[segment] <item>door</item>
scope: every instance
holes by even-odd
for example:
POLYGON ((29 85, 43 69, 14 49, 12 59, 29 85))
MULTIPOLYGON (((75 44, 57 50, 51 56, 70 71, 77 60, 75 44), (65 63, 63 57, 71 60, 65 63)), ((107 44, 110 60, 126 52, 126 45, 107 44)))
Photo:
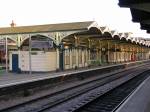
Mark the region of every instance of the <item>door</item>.
POLYGON ((12 72, 18 72, 19 68, 18 63, 18 54, 12 54, 12 72))
POLYGON ((59 53, 59 66, 60 70, 64 70, 64 51, 62 49, 59 53))

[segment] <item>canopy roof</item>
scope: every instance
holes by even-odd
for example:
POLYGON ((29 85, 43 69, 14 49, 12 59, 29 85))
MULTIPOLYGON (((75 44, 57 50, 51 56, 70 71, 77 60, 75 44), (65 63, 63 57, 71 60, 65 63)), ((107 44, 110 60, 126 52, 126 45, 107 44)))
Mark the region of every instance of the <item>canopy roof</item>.
POLYGON ((123 7, 127 7, 130 8, 132 16, 133 23, 134 22, 140 22, 141 28, 142 29, 147 30, 148 33, 150 33, 150 0, 119 0, 119 6, 123 7))
MULTIPOLYGON (((14 36, 17 34, 22 34, 39 33, 37 34, 41 33, 41 36, 43 32, 65 32, 74 31, 69 35, 79 35, 81 37, 99 38, 102 39, 117 39, 121 41, 122 40, 129 41, 137 44, 141 44, 149 47, 150 45, 150 40, 149 40, 142 38, 132 37, 131 34, 133 33, 129 32, 117 32, 116 30, 112 30, 110 29, 106 26, 100 26, 94 21, 87 21, 83 22, 75 22, 69 23, 51 24, 42 25, 24 26, 6 27, 0 28, 0 33, 1 37, 0 39, 6 38, 5 37, 5 35, 9 35, 9 38, 17 41, 18 36, 14 36), (75 33, 73 32, 75 31, 75 33), (148 44, 145 44, 146 43, 148 44)), ((149 28, 149 24, 147 27, 147 24, 143 23, 142 22, 141 26, 145 28, 149 28)), ((139 19, 140 20, 135 20, 137 21, 141 20, 139 19)))
POLYGON ((26 33, 34 33, 39 32, 37 33, 42 32, 50 32, 65 31, 80 30, 87 30, 89 26, 93 23, 95 22, 93 21, 88 21, 86 22, 80 22, 68 23, 52 24, 41 25, 27 26, 6 27, 0 28, 0 34, 11 34, 26 33))

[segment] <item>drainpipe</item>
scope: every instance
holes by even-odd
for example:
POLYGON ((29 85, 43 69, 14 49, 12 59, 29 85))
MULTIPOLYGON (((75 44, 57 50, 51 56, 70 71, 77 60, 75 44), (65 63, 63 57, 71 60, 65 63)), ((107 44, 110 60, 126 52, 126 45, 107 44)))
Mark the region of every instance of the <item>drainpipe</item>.
POLYGON ((109 58, 110 54, 109 49, 110 49, 109 40, 108 43, 108 60, 107 60, 109 64, 110 60, 109 61, 110 56, 109 58))
POLYGON ((32 65, 31 60, 32 62, 31 57, 31 52, 32 48, 32 44, 31 40, 32 42, 31 35, 29 35, 29 73, 31 76, 32 72, 32 65))
POLYGON ((5 38, 6 40, 5 39, 6 42, 5 43, 6 47, 5 45, 6 49, 5 47, 6 56, 5 54, 6 58, 5 56, 6 60, 5 58, 6 64, 6 73, 8 73, 8 48, 7 37, 5 38))

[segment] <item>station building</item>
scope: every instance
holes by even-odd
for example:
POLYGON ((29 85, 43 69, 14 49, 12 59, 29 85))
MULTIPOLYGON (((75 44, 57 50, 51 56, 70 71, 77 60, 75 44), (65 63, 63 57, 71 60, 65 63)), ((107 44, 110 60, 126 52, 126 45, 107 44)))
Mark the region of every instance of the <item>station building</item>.
MULTIPOLYGON (((19 70, 23 71, 27 71, 31 70, 35 72, 46 72, 58 70, 62 70, 93 66, 101 66, 109 64, 113 64, 133 61, 148 60, 150 57, 150 40, 144 38, 132 37, 130 33, 118 33, 117 31, 111 30, 107 27, 102 27, 98 25, 95 21, 88 21, 84 22, 65 23, 57 24, 38 25, 32 26, 16 26, 12 25, 11 27, 4 28, 0 28, 0 37, 4 47, 5 42, 2 41, 7 41, 8 48, 7 53, 8 54, 9 70, 13 72, 17 72, 19 70)), ((0 58, 3 57, 1 54, 0 58)))

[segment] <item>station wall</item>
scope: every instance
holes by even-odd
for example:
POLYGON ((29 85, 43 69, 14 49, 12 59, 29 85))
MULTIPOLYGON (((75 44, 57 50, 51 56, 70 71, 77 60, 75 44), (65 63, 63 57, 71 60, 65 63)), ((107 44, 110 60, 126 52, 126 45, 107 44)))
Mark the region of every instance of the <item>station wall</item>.
MULTIPOLYGON (((53 52, 36 51, 35 51, 32 51, 31 56, 31 67, 32 71, 39 72, 45 72, 52 71, 56 70, 56 61, 57 63, 56 57, 56 53, 55 51, 53 52)), ((14 54, 18 54, 19 58, 18 61, 19 59, 19 67, 21 70, 22 71, 29 71, 29 52, 27 51, 11 51, 9 54, 9 70, 12 71, 12 55, 14 54)))

